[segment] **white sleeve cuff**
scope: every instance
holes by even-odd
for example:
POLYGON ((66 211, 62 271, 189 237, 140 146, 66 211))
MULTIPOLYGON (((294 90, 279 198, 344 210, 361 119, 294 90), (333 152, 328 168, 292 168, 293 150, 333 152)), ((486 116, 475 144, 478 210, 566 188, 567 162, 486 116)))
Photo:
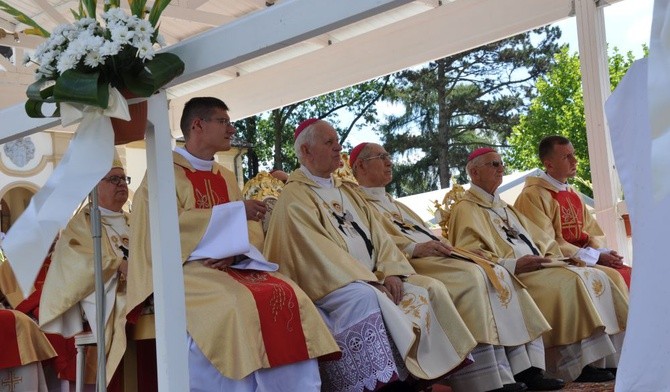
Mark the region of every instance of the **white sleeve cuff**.
POLYGON ((412 243, 405 247, 405 248, 403 251, 408 259, 410 259, 414 257, 414 252, 416 245, 416 243, 412 242, 412 243))
POLYGON ((508 270, 510 274, 514 275, 516 267, 517 261, 516 259, 501 259, 497 262, 501 265, 507 270, 508 270))
POLYGON ((596 265, 600 255, 600 252, 596 249, 589 247, 579 249, 575 255, 578 259, 584 261, 588 266, 592 266, 596 265))

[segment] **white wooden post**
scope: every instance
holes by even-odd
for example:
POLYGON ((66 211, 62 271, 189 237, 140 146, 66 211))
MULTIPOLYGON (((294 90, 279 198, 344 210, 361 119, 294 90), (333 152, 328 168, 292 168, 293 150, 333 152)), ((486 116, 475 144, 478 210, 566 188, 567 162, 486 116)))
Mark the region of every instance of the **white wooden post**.
POLYGON ((609 133, 604 112, 604 102, 610 94, 609 72, 603 8, 598 8, 595 0, 575 0, 575 5, 584 101, 587 134, 596 216, 607 238, 608 246, 624 255, 630 254, 622 220, 616 208, 620 192, 620 186, 617 172, 614 164, 609 133))
POLYGON ((165 91, 161 89, 160 93, 150 98, 148 111, 150 123, 146 132, 147 172, 151 245, 153 269, 153 281, 155 308, 156 346, 159 391, 164 392, 168 391, 181 392, 189 390, 188 368, 188 349, 186 343, 186 321, 184 285, 177 213, 177 206, 173 168, 171 138, 168 115, 168 105, 165 91))

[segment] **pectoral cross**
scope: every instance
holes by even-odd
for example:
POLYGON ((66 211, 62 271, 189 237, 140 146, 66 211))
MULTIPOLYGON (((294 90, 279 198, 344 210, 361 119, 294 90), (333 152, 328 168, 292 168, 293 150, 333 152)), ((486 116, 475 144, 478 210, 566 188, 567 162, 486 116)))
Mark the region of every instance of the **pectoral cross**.
POLYGON ((506 225, 505 224, 502 228, 508 238, 519 239, 519 231, 511 227, 509 227, 506 225))
POLYGON ((3 390, 5 386, 7 386, 9 392, 14 392, 16 388, 16 385, 22 382, 24 378, 20 377, 15 377, 14 375, 14 371, 10 370, 7 378, 3 380, 2 379, 2 384, 3 390))

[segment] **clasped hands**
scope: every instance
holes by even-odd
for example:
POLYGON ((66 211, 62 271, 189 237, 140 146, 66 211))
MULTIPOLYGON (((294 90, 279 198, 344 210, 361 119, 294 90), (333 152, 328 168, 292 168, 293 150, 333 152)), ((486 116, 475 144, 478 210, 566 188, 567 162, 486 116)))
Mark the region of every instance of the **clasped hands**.
POLYGON ((262 221, 265 216, 267 212, 267 207, 265 203, 261 201, 255 200, 244 200, 243 203, 244 203, 247 220, 258 221, 262 221))
POLYGON ((617 252, 612 250, 613 251, 601 253, 597 262, 597 264, 613 268, 621 268, 623 265, 623 256, 619 255, 617 252))
POLYGON ((386 294, 388 298, 392 300, 395 304, 399 304, 404 294, 403 281, 397 276, 389 276, 385 278, 383 285, 377 282, 368 282, 373 286, 382 292, 386 294))
POLYGON ((235 262, 235 257, 231 256, 226 258, 218 259, 211 258, 202 260, 204 266, 219 270, 224 270, 226 269, 235 262))

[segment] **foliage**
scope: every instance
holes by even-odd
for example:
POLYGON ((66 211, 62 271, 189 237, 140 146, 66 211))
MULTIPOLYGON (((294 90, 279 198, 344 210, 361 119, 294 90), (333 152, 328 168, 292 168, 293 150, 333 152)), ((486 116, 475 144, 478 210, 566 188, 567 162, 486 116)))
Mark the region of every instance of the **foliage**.
MULTIPOLYGON (((528 113, 521 116, 519 123, 514 129, 508 141, 512 148, 505 154, 506 163, 513 169, 525 170, 542 166, 537 155, 537 147, 543 137, 551 135, 561 135, 570 139, 575 149, 575 154, 579 162, 575 185, 580 191, 590 196, 592 195, 590 165, 589 159, 579 58, 577 53, 571 54, 566 46, 556 56, 556 65, 549 73, 537 81, 536 86, 539 95, 532 101, 528 113)), ((623 55, 615 47, 609 57, 610 84, 613 90, 635 59, 631 51, 623 55)), ((642 49, 647 53, 647 47, 642 49)))
POLYGON ((346 151, 350 147, 346 141, 350 134, 364 127, 376 124, 377 120, 376 104, 388 88, 390 81, 390 77, 382 77, 374 80, 280 108, 236 122, 236 126, 240 137, 254 143, 254 148, 249 151, 247 158, 245 175, 246 179, 252 178, 258 173, 262 166, 269 166, 289 172, 298 167, 298 162, 293 149, 294 138, 293 133, 296 127, 302 120, 313 117, 328 120, 340 135, 340 143, 344 145, 346 151))
MULTIPOLYGON (((44 102, 73 102, 107 108, 109 101, 109 86, 128 90, 136 96, 147 97, 184 71, 184 64, 176 55, 168 53, 155 54, 154 45, 164 46, 164 41, 158 33, 157 25, 160 15, 171 0, 157 0, 147 17, 146 0, 128 0, 132 14, 128 15, 120 8, 119 0, 106 1, 101 15, 102 23, 96 19, 97 0, 79 0, 79 10, 73 12, 75 23, 59 25, 36 50, 34 54, 23 61, 38 64, 36 73, 37 81, 28 87, 26 110, 31 117, 43 117, 41 109, 44 102)), ((16 18, 34 27, 27 32, 44 35, 45 31, 26 15, 0 1, 1 9, 9 9, 16 18)))
POLYGON ((560 36, 560 29, 553 27, 545 27, 435 61, 419 68, 399 72, 394 78, 394 89, 387 100, 404 108, 404 113, 396 116, 390 116, 380 130, 386 149, 396 156, 395 174, 389 190, 399 196, 448 187, 453 172, 458 172, 459 183, 466 180, 464 165, 468 152, 480 145, 501 146, 534 94, 534 81, 549 70, 553 62, 553 57, 559 48, 557 40, 560 36))

